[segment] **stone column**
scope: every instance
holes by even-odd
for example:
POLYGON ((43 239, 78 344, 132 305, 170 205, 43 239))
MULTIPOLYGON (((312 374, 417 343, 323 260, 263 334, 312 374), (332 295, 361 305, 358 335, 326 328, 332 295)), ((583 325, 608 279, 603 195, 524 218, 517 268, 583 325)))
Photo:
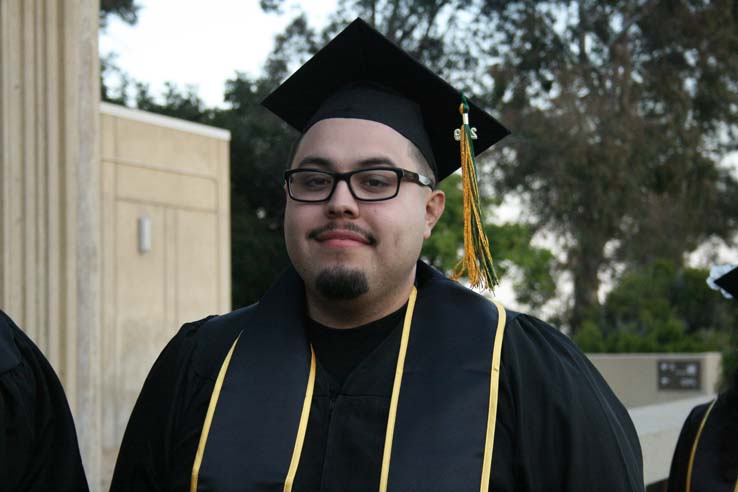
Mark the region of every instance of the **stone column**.
POLYGON ((101 285, 100 270, 99 85, 98 24, 99 0, 0 0, 0 306, 19 322, 45 353, 60 376, 75 417, 83 457, 92 491, 99 490, 101 409, 100 388, 101 285))

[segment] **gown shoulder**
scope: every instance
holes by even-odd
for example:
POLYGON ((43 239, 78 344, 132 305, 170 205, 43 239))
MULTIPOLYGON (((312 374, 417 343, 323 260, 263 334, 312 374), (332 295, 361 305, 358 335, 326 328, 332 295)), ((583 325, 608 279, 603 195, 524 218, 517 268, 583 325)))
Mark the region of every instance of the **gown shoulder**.
POLYGON ((88 490, 80 455, 74 423, 63 388, 51 365, 33 342, 4 312, 0 309, 0 480, 3 490, 14 491, 38 491, 55 490, 67 492, 88 490))
POLYGON ((129 419, 119 452, 111 485, 110 491, 132 491, 187 490, 189 484, 182 481, 189 476, 213 385, 222 362, 235 339, 247 324, 254 311, 254 305, 220 316, 209 316, 198 321, 184 324, 159 355, 147 377, 129 419))
POLYGON ((502 387, 511 393, 516 439, 522 464, 522 481, 526 483, 526 490, 590 490, 629 491, 643 490, 642 454, 636 431, 627 411, 589 360, 568 337, 546 323, 531 316, 508 311, 503 348, 501 373, 502 387))

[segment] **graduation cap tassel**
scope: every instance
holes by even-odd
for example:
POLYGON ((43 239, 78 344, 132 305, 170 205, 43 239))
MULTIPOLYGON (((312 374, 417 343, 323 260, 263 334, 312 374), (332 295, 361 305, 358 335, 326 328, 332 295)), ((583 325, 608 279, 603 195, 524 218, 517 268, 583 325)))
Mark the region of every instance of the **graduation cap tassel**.
POLYGON ((464 220, 464 255, 455 266, 454 278, 458 279, 466 272, 472 286, 492 289, 499 283, 494 268, 493 259, 489 249, 489 243, 484 231, 477 179, 477 172, 473 145, 476 129, 469 127, 469 106, 466 97, 462 96, 462 102, 459 108, 463 122, 461 128, 456 132, 460 145, 463 192, 464 220))

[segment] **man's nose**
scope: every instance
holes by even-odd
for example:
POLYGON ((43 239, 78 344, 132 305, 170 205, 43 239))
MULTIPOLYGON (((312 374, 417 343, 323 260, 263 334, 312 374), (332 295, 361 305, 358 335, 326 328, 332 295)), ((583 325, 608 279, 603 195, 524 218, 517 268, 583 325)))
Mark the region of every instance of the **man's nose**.
POLYGON ((357 201, 352 194, 349 188, 348 183, 342 180, 337 183, 333 193, 329 200, 326 203, 326 215, 333 218, 338 217, 357 217, 359 213, 359 209, 357 201))

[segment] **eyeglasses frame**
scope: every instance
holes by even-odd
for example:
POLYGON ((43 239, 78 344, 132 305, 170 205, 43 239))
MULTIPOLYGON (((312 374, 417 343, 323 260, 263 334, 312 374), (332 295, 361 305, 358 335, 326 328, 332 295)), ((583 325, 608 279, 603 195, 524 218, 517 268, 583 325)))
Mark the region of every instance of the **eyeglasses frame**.
POLYGON ((332 197, 339 182, 344 181, 354 199, 361 202, 376 202, 389 200, 396 197, 399 193, 400 185, 402 181, 407 181, 411 182, 434 189, 434 183, 432 179, 428 177, 403 168, 383 166, 381 167, 370 167, 342 173, 322 169, 306 168, 300 168, 287 170, 284 174, 284 178, 287 188, 289 196, 292 200, 305 203, 319 203, 329 201, 332 197), (397 186, 395 192, 390 196, 383 198, 374 199, 358 198, 350 183, 350 178, 354 175, 362 172, 379 170, 395 172, 398 176, 397 186), (317 172, 330 176, 333 180, 333 185, 327 197, 319 200, 307 200, 295 198, 292 193, 290 185, 290 177, 295 174, 306 171, 317 172))

